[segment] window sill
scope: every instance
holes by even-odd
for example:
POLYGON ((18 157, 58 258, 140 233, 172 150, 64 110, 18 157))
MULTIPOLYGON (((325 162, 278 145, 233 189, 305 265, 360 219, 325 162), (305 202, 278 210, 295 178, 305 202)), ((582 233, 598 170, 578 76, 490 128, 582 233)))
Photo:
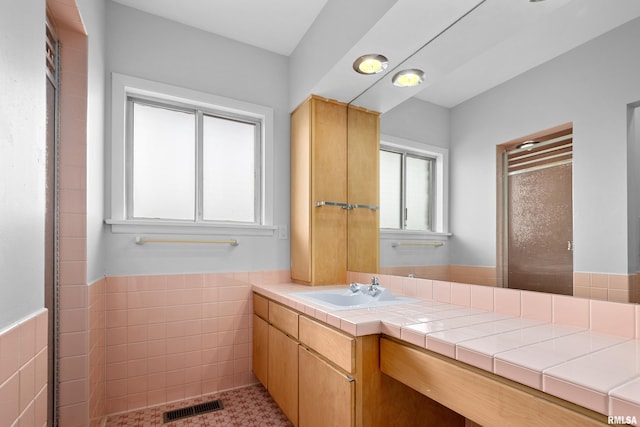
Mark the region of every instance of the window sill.
POLYGON ((106 219, 105 223, 111 226, 112 233, 117 234, 133 234, 140 233, 163 234, 204 235, 231 236, 273 236, 277 227, 270 225, 250 225, 228 224, 208 224, 180 223, 169 221, 124 220, 106 219))

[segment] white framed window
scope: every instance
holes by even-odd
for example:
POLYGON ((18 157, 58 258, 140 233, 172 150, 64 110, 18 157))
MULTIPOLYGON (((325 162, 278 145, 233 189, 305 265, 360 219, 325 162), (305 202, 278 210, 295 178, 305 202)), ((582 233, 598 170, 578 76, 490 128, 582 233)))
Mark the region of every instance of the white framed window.
POLYGON ((260 235, 273 234, 273 112, 270 108, 160 83, 114 73, 112 77, 112 119, 111 218, 107 220, 114 232, 139 232, 205 234, 219 234, 225 232, 236 234, 260 235))
POLYGON ((396 137, 381 135, 380 152, 380 224, 383 234, 401 233, 432 234, 448 234, 448 194, 448 149, 432 146, 396 137))

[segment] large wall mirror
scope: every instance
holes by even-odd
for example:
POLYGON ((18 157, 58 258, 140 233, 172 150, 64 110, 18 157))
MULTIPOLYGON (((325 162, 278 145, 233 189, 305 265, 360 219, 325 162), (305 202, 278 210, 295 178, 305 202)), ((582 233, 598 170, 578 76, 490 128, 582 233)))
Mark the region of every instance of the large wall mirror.
MULTIPOLYGON (((499 146, 515 149, 527 139, 560 129, 570 129, 572 161, 570 178, 572 237, 563 243, 571 254, 573 277, 572 295, 623 302, 640 302, 639 284, 636 275, 640 262, 640 140, 640 48, 640 2, 632 0, 609 1, 605 0, 488 0, 469 3, 404 60, 393 63, 351 104, 381 112, 381 142, 389 149, 406 146, 427 158, 440 159, 449 169, 434 168, 430 190, 436 193, 428 230, 381 228, 380 272, 496 286, 506 285, 499 231, 503 224, 498 190, 499 146), (392 75, 407 67, 425 70, 424 83, 414 88, 393 87, 392 75)), ((403 164, 396 156, 383 153, 383 162, 403 164)), ((388 177, 381 180, 382 191, 390 182, 388 177)), ((527 255, 533 259, 538 256, 533 250, 527 255)), ((387 172, 394 167, 381 164, 387 172)), ((545 224, 536 224, 535 229, 545 228, 545 224)), ((534 191, 546 193, 545 186, 534 191)), ((416 167, 424 172, 424 162, 416 167)))

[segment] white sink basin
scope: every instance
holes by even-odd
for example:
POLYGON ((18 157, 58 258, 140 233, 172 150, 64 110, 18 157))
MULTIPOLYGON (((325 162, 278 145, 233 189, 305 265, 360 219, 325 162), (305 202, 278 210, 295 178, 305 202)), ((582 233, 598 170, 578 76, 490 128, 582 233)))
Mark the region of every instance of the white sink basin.
POLYGON ((335 311, 340 310, 346 310, 362 308, 368 308, 418 302, 419 300, 412 298, 393 295, 390 291, 382 287, 378 287, 379 292, 374 296, 368 294, 366 290, 366 285, 362 285, 362 290, 355 293, 348 289, 338 289, 322 290, 294 293, 291 295, 315 304, 323 306, 335 311))

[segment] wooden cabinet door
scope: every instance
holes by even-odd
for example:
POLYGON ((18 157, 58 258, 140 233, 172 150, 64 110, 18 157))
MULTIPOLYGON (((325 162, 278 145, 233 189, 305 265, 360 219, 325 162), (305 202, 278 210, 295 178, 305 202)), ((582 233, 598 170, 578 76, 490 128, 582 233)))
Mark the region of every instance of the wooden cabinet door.
POLYGON ((282 332, 272 326, 269 326, 268 389, 273 398, 294 425, 298 426, 298 343, 282 332))
POLYGON ((348 195, 349 203, 355 207, 349 211, 347 228, 348 232, 347 245, 348 250, 347 259, 347 270, 371 273, 379 273, 379 209, 370 209, 365 206, 379 207, 379 114, 356 107, 350 106, 348 110, 348 165, 347 169, 348 195))
POLYGON ((357 107, 349 107, 344 103, 311 96, 291 114, 291 274, 294 281, 312 285, 346 283, 346 270, 376 273, 379 269, 379 211, 363 207, 357 207, 349 211, 336 206, 315 207, 317 202, 330 202, 363 206, 379 206, 379 114, 357 107))
POLYGON ((302 346, 299 347, 299 427, 346 427, 354 425, 355 407, 355 383, 342 373, 318 357, 302 346))
POLYGON ((291 274, 294 281, 307 284, 329 284, 344 283, 346 279, 346 262, 347 214, 346 210, 336 206, 326 206, 316 207, 316 202, 326 202, 347 203, 347 108, 345 103, 328 100, 315 96, 311 96, 291 114, 291 274))
POLYGON ((346 282, 347 252, 346 242, 347 236, 347 211, 341 207, 333 206, 314 207, 316 202, 325 201, 347 203, 347 112, 346 105, 340 102, 312 98, 311 193, 312 264, 313 284, 333 284, 346 282))
POLYGON ((252 362, 253 372, 258 380, 268 389, 268 354, 269 326, 267 322, 254 314, 253 317, 253 335, 252 362))

